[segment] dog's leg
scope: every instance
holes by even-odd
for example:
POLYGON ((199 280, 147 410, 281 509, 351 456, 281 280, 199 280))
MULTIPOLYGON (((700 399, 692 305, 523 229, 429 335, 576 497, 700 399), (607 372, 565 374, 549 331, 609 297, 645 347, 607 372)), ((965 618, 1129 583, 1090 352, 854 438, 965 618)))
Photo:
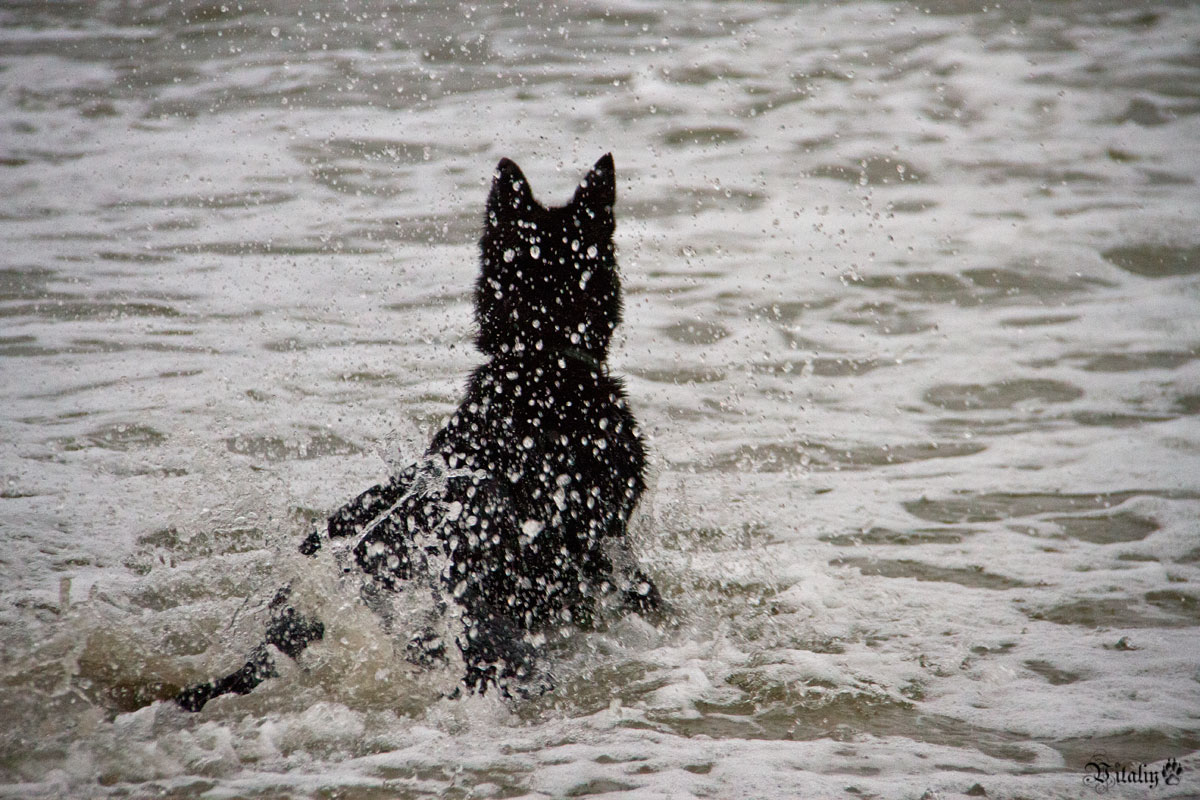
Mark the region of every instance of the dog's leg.
MULTIPOLYGON (((334 538, 357 535, 363 532, 382 514, 392 507, 409 490, 417 470, 413 465, 386 483, 372 487, 341 507, 328 518, 324 532, 329 538, 334 538)), ((318 529, 310 534, 301 544, 299 549, 302 554, 312 556, 320 549, 322 531, 318 529)))
POLYGON ((264 680, 277 676, 273 660, 265 645, 260 645, 252 653, 246 664, 238 670, 220 679, 191 687, 179 693, 174 699, 179 706, 188 712, 199 712, 208 701, 218 696, 231 693, 246 694, 264 680))
POLYGON ((357 564, 364 573, 371 576, 382 588, 392 592, 398 591, 403 581, 411 577, 414 568, 413 559, 423 558, 421 551, 411 552, 406 540, 406 529, 398 514, 380 519, 355 546, 353 552, 357 564))
POLYGON ((324 624, 319 620, 302 616, 290 606, 284 605, 290 592, 286 587, 277 594, 271 606, 276 609, 267 628, 264 643, 256 647, 245 664, 234 672, 220 679, 195 686, 181 692, 175 698, 176 703, 186 710, 194 712, 200 711, 207 702, 215 697, 228 693, 247 694, 264 680, 277 676, 274 661, 267 646, 272 645, 294 660, 311 643, 324 637, 324 624))
POLYGON ((548 691, 553 687, 548 676, 537 672, 537 649, 525 639, 522 631, 504 616, 490 616, 483 618, 472 618, 462 637, 457 640, 466 666, 463 683, 470 689, 484 695, 489 685, 494 686, 506 697, 527 697, 548 691))

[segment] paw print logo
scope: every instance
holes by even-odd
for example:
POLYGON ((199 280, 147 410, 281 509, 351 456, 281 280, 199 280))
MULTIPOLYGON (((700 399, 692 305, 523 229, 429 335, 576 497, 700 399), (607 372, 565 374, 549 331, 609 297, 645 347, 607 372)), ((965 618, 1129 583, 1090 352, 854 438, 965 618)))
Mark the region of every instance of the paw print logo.
POLYGON ((1162 768, 1161 773, 1164 785, 1174 785, 1179 783, 1183 768, 1173 756, 1165 762, 1162 768))

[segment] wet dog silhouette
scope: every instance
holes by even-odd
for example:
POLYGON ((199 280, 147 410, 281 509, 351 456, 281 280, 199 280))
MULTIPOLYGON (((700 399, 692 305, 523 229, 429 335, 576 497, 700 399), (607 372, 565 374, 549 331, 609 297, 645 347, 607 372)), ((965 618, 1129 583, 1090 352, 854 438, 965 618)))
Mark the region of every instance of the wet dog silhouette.
MULTIPOLYGON (((661 600, 654 585, 629 559, 624 542, 628 520, 644 488, 644 450, 620 380, 609 375, 605 362, 611 335, 621 320, 622 305, 613 244, 615 183, 613 158, 608 154, 595 163, 566 206, 548 209, 537 202, 520 168, 507 158, 499 162, 489 194, 481 246, 481 272, 475 287, 476 345, 488 359, 470 375, 464 400, 418 462, 347 503, 301 545, 301 552, 312 556, 327 538, 357 537, 352 563, 371 577, 373 592, 396 591, 423 571, 446 600, 461 606, 461 629, 454 637, 465 664, 464 686, 482 693, 493 684, 505 694, 518 693, 535 672, 537 634, 570 626, 589 628, 601 602, 643 612, 655 609, 661 600)), ((175 698, 184 709, 199 710, 210 698, 226 693, 245 693, 276 673, 271 646, 293 658, 324 635, 324 624, 293 609, 285 589, 275 599, 265 639, 241 669, 221 679, 190 688, 175 698)), ((445 648, 432 632, 414 632, 410 649, 420 660, 437 659, 445 648)))

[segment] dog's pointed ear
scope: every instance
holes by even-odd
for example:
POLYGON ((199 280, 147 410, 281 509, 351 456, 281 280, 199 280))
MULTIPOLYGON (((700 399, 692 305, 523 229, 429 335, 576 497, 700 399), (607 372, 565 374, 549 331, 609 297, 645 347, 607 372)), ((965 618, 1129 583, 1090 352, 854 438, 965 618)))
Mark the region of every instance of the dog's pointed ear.
POLYGON ((489 226, 496 226, 503 220, 517 218, 525 211, 533 207, 535 201, 527 180, 518 165, 507 158, 503 158, 498 164, 493 174, 493 182, 487 202, 487 220, 489 226))
POLYGON ((578 208, 589 211, 593 217, 612 220, 612 209, 615 202, 615 172, 612 154, 608 153, 601 157, 576 189, 572 204, 578 208))

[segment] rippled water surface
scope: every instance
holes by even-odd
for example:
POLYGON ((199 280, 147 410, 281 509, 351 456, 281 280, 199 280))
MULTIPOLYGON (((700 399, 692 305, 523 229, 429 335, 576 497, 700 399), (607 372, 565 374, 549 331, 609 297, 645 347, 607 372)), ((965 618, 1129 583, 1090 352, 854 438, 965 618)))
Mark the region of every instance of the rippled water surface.
POLYGON ((1089 761, 1183 767, 1173 785, 1109 787, 1122 797, 1200 794, 1200 191, 1200 10, 1188 3, 886 4, 662 3, 251 3, 247 2, 6 3, 0 10, 0 687, 0 796, 171 797, 1091 797, 1089 761), (469 304, 484 197, 498 158, 518 160, 543 202, 564 203, 587 166, 611 150, 618 166, 618 235, 627 317, 612 357, 651 444, 655 474, 636 521, 636 549, 672 606, 656 625, 633 616, 571 639, 549 655, 559 687, 540 700, 444 699, 454 673, 414 673, 326 564, 303 563, 293 546, 317 518, 422 449, 475 365, 469 304), (270 593, 286 579, 322 608, 333 635, 250 696, 220 699, 193 716, 155 699, 236 663, 256 637, 270 593))

